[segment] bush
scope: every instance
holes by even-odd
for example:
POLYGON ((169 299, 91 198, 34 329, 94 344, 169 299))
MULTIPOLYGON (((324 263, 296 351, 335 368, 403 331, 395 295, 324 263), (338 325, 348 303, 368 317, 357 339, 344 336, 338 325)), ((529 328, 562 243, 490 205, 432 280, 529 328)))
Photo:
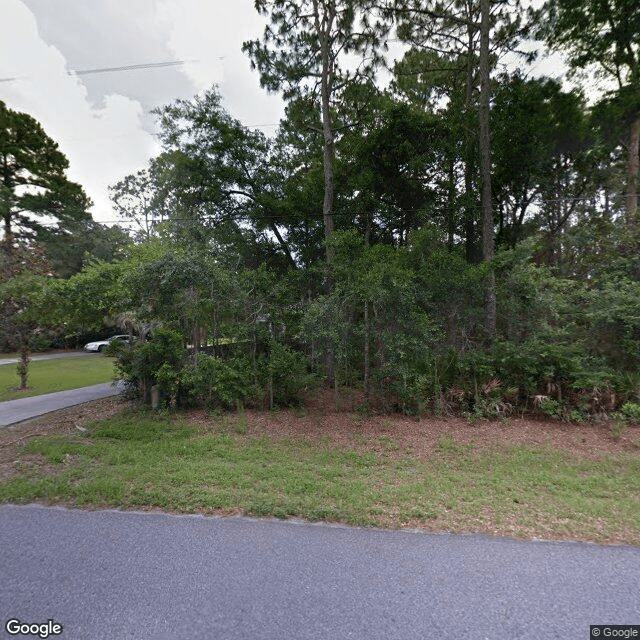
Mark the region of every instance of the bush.
POLYGON ((226 362, 218 357, 200 354, 196 361, 184 367, 180 375, 180 382, 181 392, 189 404, 211 408, 217 408, 232 409, 248 401, 254 400, 257 394, 255 385, 251 383, 252 376, 249 359, 237 358, 226 362))
POLYGON ((115 367, 121 377, 127 382, 138 387, 140 397, 147 403, 150 398, 150 391, 152 386, 158 384, 162 393, 167 396, 175 398, 178 391, 177 383, 179 379, 180 372, 186 361, 187 353, 181 334, 171 329, 161 328, 156 330, 152 339, 146 342, 137 342, 130 346, 124 344, 112 345, 116 359, 115 367))
POLYGON ((621 408, 621 413, 628 421, 632 423, 636 423, 640 424, 640 405, 632 402, 625 402, 621 408))
POLYGON ((308 371, 306 356, 279 342, 271 340, 268 358, 262 365, 262 378, 267 387, 270 398, 270 406, 298 406, 302 401, 304 392, 314 385, 316 380, 315 376, 308 371))

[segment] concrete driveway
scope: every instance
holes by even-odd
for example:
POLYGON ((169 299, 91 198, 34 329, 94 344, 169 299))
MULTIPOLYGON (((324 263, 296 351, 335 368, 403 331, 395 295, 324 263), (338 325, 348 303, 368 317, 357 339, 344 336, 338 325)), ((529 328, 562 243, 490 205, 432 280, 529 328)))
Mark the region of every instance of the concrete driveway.
POLYGON ((122 390, 122 386, 111 383, 103 383, 74 390, 64 391, 2 402, 0 404, 0 427, 5 426, 43 415, 50 412, 106 397, 116 395, 122 390))
MULTIPOLYGON (((54 352, 42 354, 35 354, 29 357, 31 361, 34 361, 56 359, 65 358, 88 357, 99 357, 103 354, 80 351, 66 351, 64 352, 54 352)), ((0 358, 0 366, 4 365, 15 364, 19 363, 19 358, 0 358)))

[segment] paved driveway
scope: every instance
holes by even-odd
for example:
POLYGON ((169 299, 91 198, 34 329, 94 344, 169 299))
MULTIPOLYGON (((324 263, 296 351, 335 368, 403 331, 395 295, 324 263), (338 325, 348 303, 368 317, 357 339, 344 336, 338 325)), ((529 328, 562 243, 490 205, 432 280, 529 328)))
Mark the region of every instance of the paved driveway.
POLYGON ((7 401, 0 403, 0 427, 5 426, 39 416, 60 409, 102 398, 115 395, 120 392, 121 388, 110 383, 103 383, 74 390, 64 391, 7 401))
POLYGON ((211 518, 110 511, 81 511, 39 506, 0 506, 0 615, 26 622, 45 622, 50 619, 64 626, 63 640, 202 640, 307 639, 330 640, 444 640, 589 639, 589 624, 640 624, 640 548, 602 547, 593 544, 519 541, 475 535, 435 535, 241 518, 211 518))
MULTIPOLYGON (((80 351, 72 351, 66 352, 54 352, 42 354, 36 354, 29 357, 33 361, 67 358, 86 357, 102 357, 102 354, 80 351)), ((19 363, 19 358, 0 358, 0 366, 4 365, 15 364, 19 363)))

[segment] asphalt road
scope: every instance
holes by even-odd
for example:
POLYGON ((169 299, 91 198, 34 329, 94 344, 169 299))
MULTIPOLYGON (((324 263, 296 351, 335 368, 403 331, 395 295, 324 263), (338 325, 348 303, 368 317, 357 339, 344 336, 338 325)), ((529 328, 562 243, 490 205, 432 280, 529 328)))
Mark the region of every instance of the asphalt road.
POLYGON ((11 638, 3 627, 10 618, 34 624, 51 620, 63 626, 63 640, 334 639, 368 640, 381 639, 589 639, 589 624, 640 624, 640 548, 604 547, 584 543, 519 541, 475 535, 430 534, 357 529, 337 526, 240 518, 212 518, 110 511, 85 512, 43 506, 0 506, 0 639, 11 638))
POLYGON ((103 383, 73 390, 64 391, 7 401, 0 403, 0 427, 12 424, 43 415, 49 412, 117 394, 121 389, 111 383, 103 383))

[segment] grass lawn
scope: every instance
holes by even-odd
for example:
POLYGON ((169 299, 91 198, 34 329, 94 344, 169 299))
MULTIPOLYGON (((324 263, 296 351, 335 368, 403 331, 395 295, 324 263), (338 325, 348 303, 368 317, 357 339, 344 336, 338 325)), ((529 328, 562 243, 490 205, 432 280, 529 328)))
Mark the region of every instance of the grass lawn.
POLYGON ((20 474, 0 484, 0 502, 24 502, 40 500, 80 506, 105 506, 125 508, 155 508, 186 513, 243 513, 256 516, 294 517, 344 522, 352 525, 417 528, 434 531, 473 531, 539 538, 567 538, 640 545, 640 457, 634 452, 622 452, 593 459, 544 445, 499 444, 477 449, 471 444, 462 444, 449 436, 441 436, 430 456, 418 458, 401 449, 392 438, 353 439, 353 446, 339 445, 323 434, 316 438, 248 434, 244 416, 211 418, 207 425, 186 423, 179 418, 153 417, 146 413, 128 412, 89 427, 88 433, 34 439, 23 449, 20 474))
POLYGON ((110 382, 113 378, 113 358, 103 356, 96 354, 96 358, 82 357, 32 361, 29 365, 28 389, 24 391, 16 391, 20 383, 20 379, 17 373, 17 365, 12 364, 0 366, 0 402, 15 399, 59 391, 79 388, 105 382, 110 382))

